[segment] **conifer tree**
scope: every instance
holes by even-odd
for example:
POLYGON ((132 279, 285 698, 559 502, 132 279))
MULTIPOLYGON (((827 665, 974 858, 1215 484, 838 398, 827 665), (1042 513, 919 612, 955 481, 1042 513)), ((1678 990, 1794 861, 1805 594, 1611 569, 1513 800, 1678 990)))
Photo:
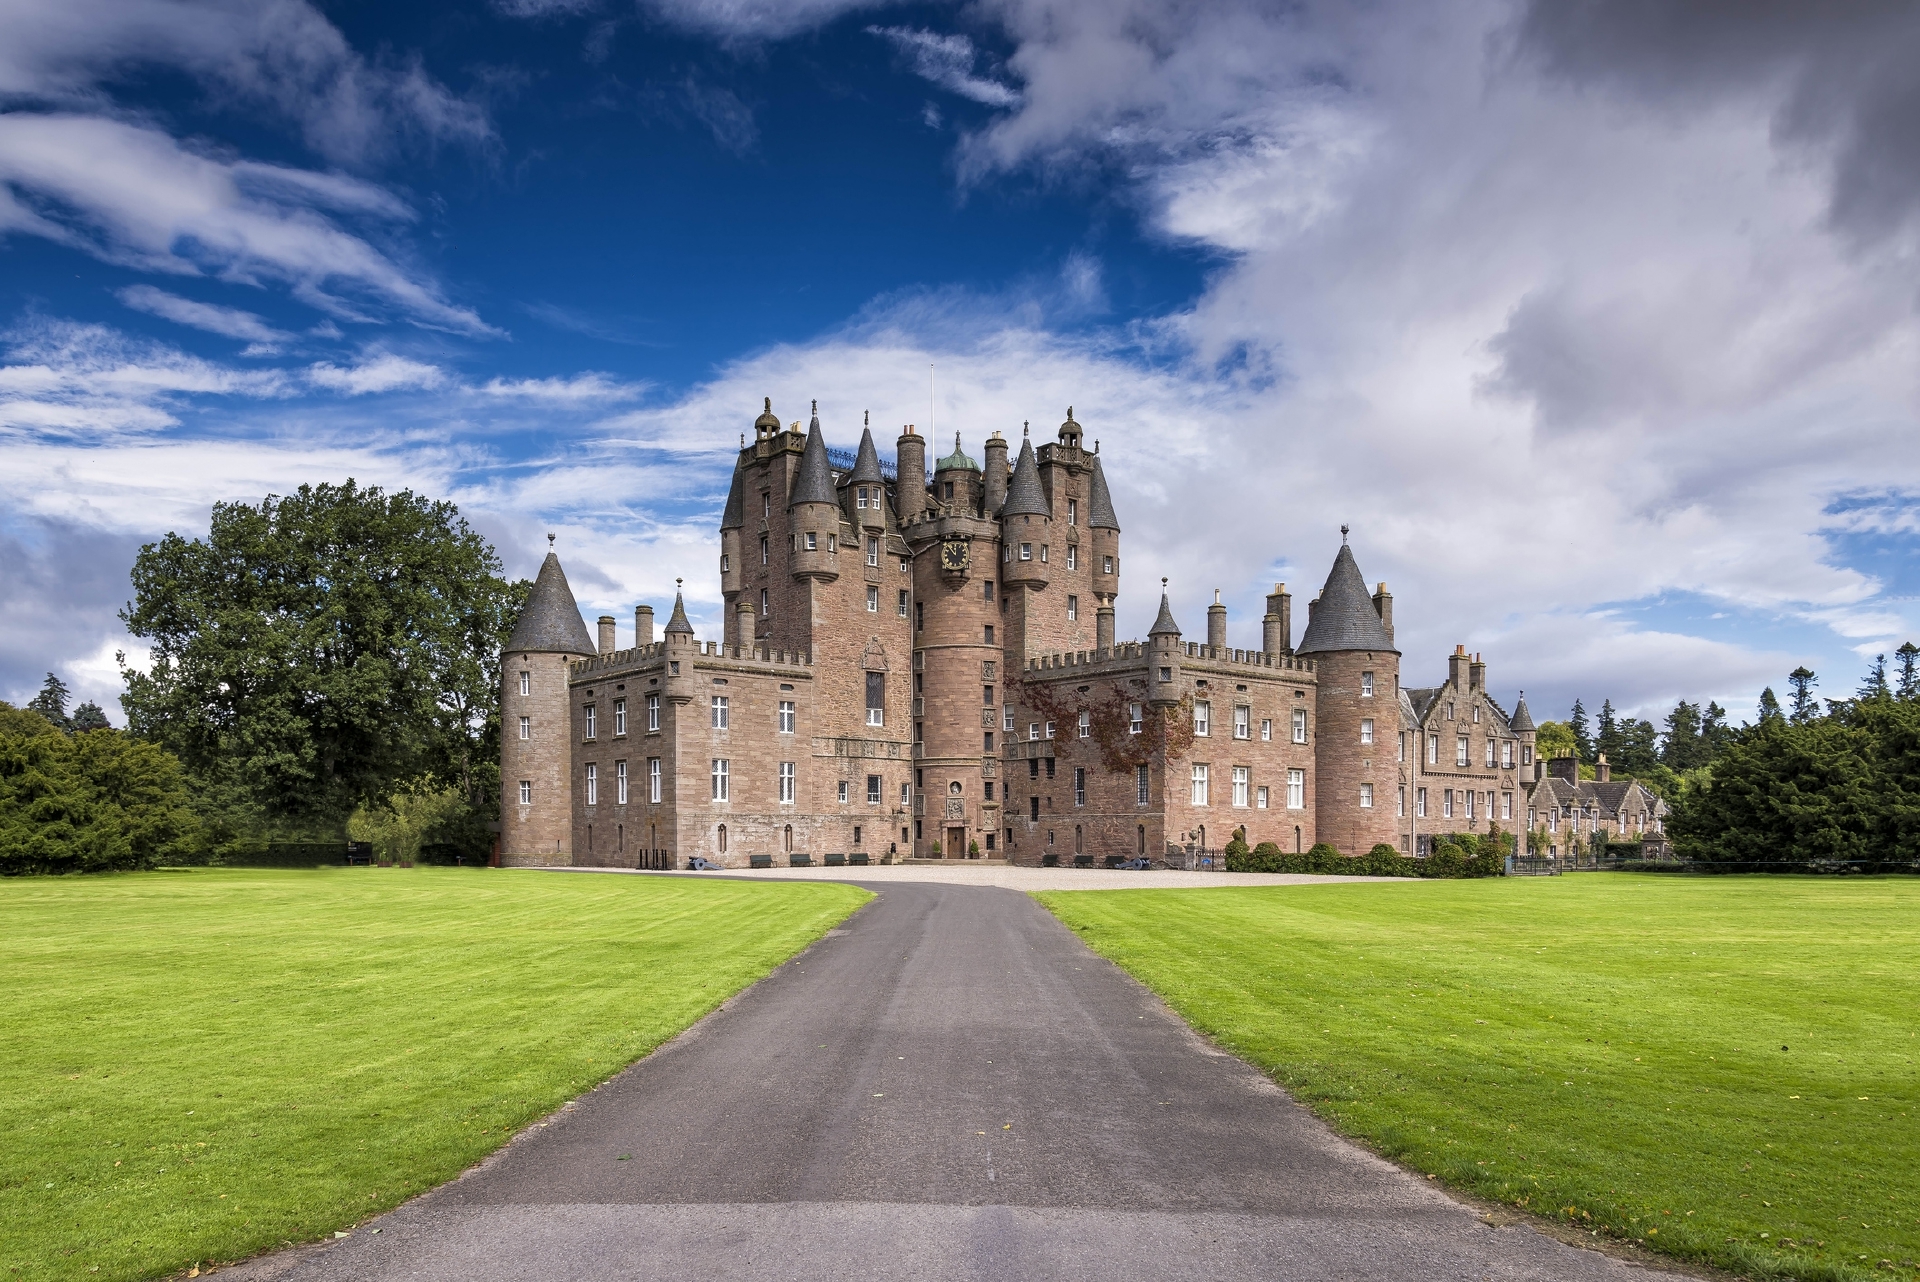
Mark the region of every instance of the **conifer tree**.
POLYGON ((1895 652, 1898 674, 1898 682, 1896 693, 1901 699, 1912 699, 1920 696, 1920 655, 1920 648, 1910 641, 1906 641, 1895 652))
POLYGON ((1665 719, 1665 734, 1660 755, 1661 762, 1676 771, 1683 771, 1702 764, 1701 715, 1699 706, 1683 699, 1679 701, 1665 719))
POLYGON ((1812 694, 1817 682, 1816 674, 1802 664, 1787 676, 1791 692, 1791 720, 1796 724, 1802 724, 1815 718, 1819 711, 1818 699, 1812 694))
POLYGON ((1784 719, 1782 707, 1770 687, 1765 687, 1761 693, 1757 709, 1757 724, 1765 724, 1770 721, 1784 719))
POLYGON ((1886 672, 1886 657, 1884 653, 1876 656, 1874 661, 1857 692, 1859 698, 1866 699, 1884 698, 1889 696, 1890 690, 1886 672))
POLYGON ((1590 762, 1593 758, 1594 748, 1590 733, 1589 719, 1581 700, 1577 697, 1567 724, 1574 738, 1576 753, 1581 760, 1590 762))
POLYGON ((1609 696, 1604 699, 1598 718, 1597 731, 1594 747, 1596 753, 1607 755, 1610 761, 1618 761, 1621 745, 1621 728, 1609 696))
POLYGON ((70 721, 74 732, 87 732, 102 729, 110 729, 111 726, 102 709, 95 703, 90 701, 77 706, 70 721))
POLYGON ((71 730, 72 724, 65 710, 70 690, 55 674, 48 672, 41 691, 26 705, 61 730, 71 730))
POLYGON ((1728 724, 1726 710, 1714 701, 1710 701, 1701 717, 1700 738, 1700 765, 1711 764, 1732 740, 1735 730, 1728 724))

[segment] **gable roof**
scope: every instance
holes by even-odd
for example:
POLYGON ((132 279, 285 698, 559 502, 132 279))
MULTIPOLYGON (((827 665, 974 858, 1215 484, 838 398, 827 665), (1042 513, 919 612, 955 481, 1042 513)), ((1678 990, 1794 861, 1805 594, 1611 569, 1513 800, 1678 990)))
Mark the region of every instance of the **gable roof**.
POLYGON ((1382 622, 1349 547, 1343 542, 1320 596, 1310 612, 1311 618, 1296 654, 1357 650, 1398 653, 1382 622))
POLYGON ((1092 462, 1092 475, 1089 488, 1088 523, 1089 528, 1120 530, 1100 458, 1096 452, 1092 462))
POLYGON ((550 551, 545 558, 506 647, 510 651, 595 655, 597 648, 584 622, 556 554, 550 551))
POLYGON ((1030 439, 1024 439, 1000 514, 1003 518, 1018 515, 1052 516, 1038 472, 1036 457, 1030 439))

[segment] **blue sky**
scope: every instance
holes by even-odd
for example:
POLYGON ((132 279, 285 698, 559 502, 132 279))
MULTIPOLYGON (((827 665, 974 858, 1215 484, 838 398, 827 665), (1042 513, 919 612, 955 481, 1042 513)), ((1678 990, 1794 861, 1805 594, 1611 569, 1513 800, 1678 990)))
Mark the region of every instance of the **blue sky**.
POLYGON ((1407 681, 1434 681, 1456 642, 1486 655, 1498 694, 1560 716, 1576 694, 1654 716, 1683 695, 1750 711, 1759 687, 1804 661, 1836 696, 1917 627, 1920 113, 1907 82, 1920 20, 1900 7, 1813 19, 1781 5, 1729 18, 1718 5, 1040 0, 911 5, 822 0, 513 0, 404 6, 273 0, 18 0, 0 20, 0 698, 25 699, 49 669, 118 716, 114 652, 142 653, 116 622, 136 548, 168 530, 203 532, 210 504, 346 477, 454 498, 517 573, 530 573, 552 530, 588 615, 668 602, 677 576, 702 627, 718 619, 715 529, 731 446, 768 397, 792 421, 817 397, 830 439, 852 446, 869 411, 884 452, 904 422, 977 444, 988 432, 1052 431, 1070 403, 1109 461, 1128 559, 1119 630, 1143 633, 1163 574, 1190 629, 1219 587, 1236 644, 1257 645, 1261 596, 1276 579, 1311 597, 1348 521, 1363 570, 1393 588, 1407 681))

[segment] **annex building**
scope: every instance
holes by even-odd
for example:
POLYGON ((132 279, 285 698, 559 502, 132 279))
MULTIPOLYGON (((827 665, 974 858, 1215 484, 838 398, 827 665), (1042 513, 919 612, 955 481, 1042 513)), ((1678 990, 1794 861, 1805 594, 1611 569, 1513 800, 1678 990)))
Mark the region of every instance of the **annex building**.
POLYGON ((1113 609, 1122 586, 1121 530, 1097 447, 1089 451, 1070 409, 1052 442, 987 438, 978 462, 956 444, 928 468, 927 441, 909 426, 895 442, 898 470, 882 464, 868 429, 852 455, 829 450, 818 419, 785 428, 767 405, 738 454, 719 530, 718 569, 725 607, 723 636, 698 639, 679 596, 659 637, 651 605, 636 608, 632 643, 622 649, 612 615, 588 632, 557 556, 549 552, 502 658, 501 863, 680 868, 696 856, 721 864, 981 858, 1033 865, 1141 856, 1181 863, 1218 851, 1235 831, 1297 851, 1324 840, 1353 855, 1380 843, 1419 852, 1435 833, 1522 829, 1540 773, 1524 699, 1509 714, 1491 694, 1482 660, 1456 648, 1440 686, 1404 688, 1387 585, 1369 588, 1344 537, 1296 645, 1290 592, 1281 584, 1267 597, 1260 650, 1229 648, 1225 606, 1208 609, 1204 639, 1187 639, 1164 594, 1147 638, 1116 640, 1113 609))

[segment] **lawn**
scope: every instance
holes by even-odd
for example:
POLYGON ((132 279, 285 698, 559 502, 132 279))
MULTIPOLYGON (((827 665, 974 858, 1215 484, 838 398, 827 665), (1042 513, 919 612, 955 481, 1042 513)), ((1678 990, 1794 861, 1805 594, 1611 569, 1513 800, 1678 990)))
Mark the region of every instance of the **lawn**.
POLYGON ((0 881, 0 960, 5 976, 0 1055, 0 1278, 139 1278, 340 1231, 462 1171, 526 1125, 652 1050, 847 916, 870 896, 854 887, 455 869, 356 869, 308 872, 213 870, 0 881))
POLYGON ((1920 1277, 1920 1126, 1914 1119, 1920 1027, 1920 882, 1913 879, 1707 878, 1590 874, 1565 878, 1044 894, 1037 897, 1091 945, 1159 993, 1195 1027, 1265 1071, 1341 1130, 1407 1166, 1466 1192, 1737 1272, 1811 1278, 1920 1277))

